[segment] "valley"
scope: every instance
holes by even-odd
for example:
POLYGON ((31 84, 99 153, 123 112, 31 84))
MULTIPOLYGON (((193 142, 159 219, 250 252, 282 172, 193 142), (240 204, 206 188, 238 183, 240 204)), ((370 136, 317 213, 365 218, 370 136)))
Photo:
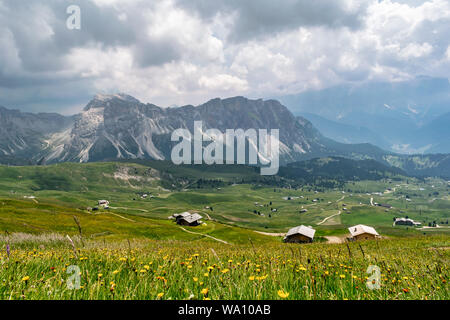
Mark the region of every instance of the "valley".
MULTIPOLYGON (((0 220, 0 228, 12 232, 33 232, 37 230, 56 231, 44 224, 56 222, 50 215, 67 210, 97 225, 97 220, 106 219, 132 226, 149 221, 148 232, 152 232, 151 224, 155 222, 155 230, 154 239, 165 238, 164 231, 160 236, 157 230, 177 228, 168 218, 172 214, 186 211, 199 212, 207 224, 197 229, 212 236, 227 229, 257 237, 253 230, 271 233, 284 233, 291 227, 302 224, 316 227, 318 237, 329 235, 345 235, 349 226, 360 223, 375 226, 383 236, 421 236, 433 233, 447 233, 450 214, 449 185, 447 181, 436 178, 421 179, 398 176, 374 180, 348 181, 338 187, 329 188, 312 184, 295 185, 295 180, 289 180, 278 177, 265 181, 249 182, 260 178, 253 168, 243 166, 233 174, 226 170, 210 168, 209 172, 195 166, 172 166, 157 162, 151 162, 146 165, 129 162, 74 164, 68 163, 45 166, 23 167, 0 167, 0 198, 6 200, 0 220), (392 227, 393 219, 406 216, 422 224, 421 228, 392 227), (109 210, 92 211, 99 199, 108 199, 109 210), (47 215, 29 216, 32 221, 26 221, 25 215, 21 215, 23 205, 26 211, 42 211, 47 215), (387 204, 393 207, 388 209, 374 204, 387 204), (425 228, 437 223, 437 228, 425 228)), ((90 232, 98 235, 107 232, 110 238, 132 236, 134 231, 128 229, 111 231, 108 224, 100 224, 90 232)), ((77 229, 69 215, 61 221, 63 230, 77 229)), ((240 240, 234 239, 230 242, 248 242, 245 237, 240 240)), ((230 241, 230 237, 225 233, 225 240, 230 241)))

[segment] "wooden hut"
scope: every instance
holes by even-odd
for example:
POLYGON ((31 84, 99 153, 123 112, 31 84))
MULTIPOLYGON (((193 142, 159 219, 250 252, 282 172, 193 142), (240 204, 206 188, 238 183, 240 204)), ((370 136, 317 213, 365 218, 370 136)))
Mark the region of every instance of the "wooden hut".
POLYGON ((307 227, 303 225, 302 225, 290 229, 285 236, 283 240, 284 242, 289 243, 305 243, 312 242, 314 238, 315 230, 309 227, 307 227))

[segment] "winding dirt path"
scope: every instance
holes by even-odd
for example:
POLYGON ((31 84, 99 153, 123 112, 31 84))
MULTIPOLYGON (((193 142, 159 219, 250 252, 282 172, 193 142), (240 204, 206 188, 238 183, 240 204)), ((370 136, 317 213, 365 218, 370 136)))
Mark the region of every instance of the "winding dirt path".
POLYGON ((111 212, 108 213, 121 218, 132 222, 136 222, 136 221, 125 217, 115 213, 111 212))
POLYGON ((338 213, 332 215, 328 217, 327 217, 320 222, 316 224, 319 225, 320 225, 327 221, 329 219, 333 217, 337 216, 341 214, 341 212, 339 209, 338 213))
POLYGON ((283 236, 286 234, 284 233, 271 233, 258 231, 254 231, 254 232, 264 235, 277 237, 279 236, 283 236))
POLYGON ((213 237, 209 235, 200 233, 187 230, 185 228, 181 227, 180 228, 180 229, 188 233, 193 234, 194 234, 210 238, 219 242, 226 244, 231 244, 223 240, 213 237))
POLYGON ((149 211, 144 209, 136 208, 119 207, 111 207, 111 206, 108 208, 113 209, 118 209, 129 210, 133 210, 140 211, 148 213, 149 211))

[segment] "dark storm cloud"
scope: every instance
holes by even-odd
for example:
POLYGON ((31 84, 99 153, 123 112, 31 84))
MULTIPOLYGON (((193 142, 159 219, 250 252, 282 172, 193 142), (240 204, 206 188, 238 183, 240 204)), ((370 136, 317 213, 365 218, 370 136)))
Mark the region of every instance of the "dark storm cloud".
POLYGON ((93 3, 87 0, 77 2, 82 11, 82 29, 78 31, 70 30, 66 27, 66 8, 74 1, 58 1, 54 0, 42 2, 34 1, 23 1, 7 0, 2 3, 7 8, 3 12, 0 26, 13 34, 15 44, 17 48, 19 57, 25 70, 32 71, 47 71, 64 69, 64 56, 73 48, 82 47, 90 43, 97 43, 105 46, 128 45, 135 42, 135 34, 132 24, 120 21, 116 11, 111 7, 99 8, 93 3), (47 27, 51 28, 52 35, 47 37, 42 36, 49 31, 47 27))
POLYGON ((237 19, 232 27, 229 38, 235 41, 244 41, 252 38, 269 36, 275 33, 297 28, 301 26, 324 26, 332 28, 347 27, 355 30, 361 26, 361 19, 367 6, 362 6, 356 10, 351 11, 345 8, 342 1, 316 0, 289 0, 285 1, 263 0, 249 0, 245 1, 237 0, 218 0, 214 1, 206 0, 176 0, 180 6, 195 12, 205 19, 210 19, 219 13, 230 14, 236 14, 237 19))
MULTIPOLYGON (((81 30, 69 30, 66 26, 66 8, 75 2, 51 0, 43 2, 33 1, 26 1, 6 0, 1 3, 5 7, 0 12, 1 17, 0 26, 12 33, 22 65, 25 70, 33 72, 59 70, 66 68, 64 57, 72 49, 94 44, 98 45, 105 49, 118 46, 132 47, 136 49, 137 62, 143 66, 157 65, 180 58, 176 46, 169 43, 166 39, 154 40, 147 40, 145 32, 146 21, 139 6, 125 6, 122 12, 111 6, 105 6, 99 7, 91 1, 87 0, 75 1, 81 9, 81 30), (47 26, 51 28, 52 35, 44 38, 39 34, 45 34, 47 26), (131 18, 123 20, 119 19, 119 14, 125 14, 131 18)), ((151 9, 152 3, 145 4, 145 9, 151 9)))
POLYGON ((24 111, 37 113, 41 112, 74 113, 78 111, 83 106, 97 93, 93 88, 91 81, 87 81, 84 79, 71 79, 64 81, 59 81, 58 83, 50 82, 36 82, 31 85, 20 87, 5 87, 0 89, 0 105, 10 109, 20 109, 24 111))
MULTIPOLYGON (((18 106, 27 110, 35 110, 41 106, 44 110, 57 110, 81 101, 85 103, 92 94, 94 77, 83 78, 79 74, 72 72, 74 67, 67 62, 67 57, 73 49, 86 48, 92 46, 104 50, 121 46, 130 48, 138 67, 144 67, 163 64, 181 58, 177 44, 165 39, 148 39, 145 32, 146 20, 142 13, 142 7, 133 5, 124 7, 121 11, 112 6, 98 6, 90 0, 66 1, 55 0, 41 1, 0 0, 0 42, 8 40, 7 45, 2 47, 3 55, 0 51, 0 102, 6 106, 18 106), (69 16, 66 12, 67 6, 77 4, 81 9, 81 30, 69 30, 66 26, 66 21, 69 16), (120 19, 121 14, 129 18, 120 19)), ((147 2, 144 7, 151 10, 154 3, 147 2)))

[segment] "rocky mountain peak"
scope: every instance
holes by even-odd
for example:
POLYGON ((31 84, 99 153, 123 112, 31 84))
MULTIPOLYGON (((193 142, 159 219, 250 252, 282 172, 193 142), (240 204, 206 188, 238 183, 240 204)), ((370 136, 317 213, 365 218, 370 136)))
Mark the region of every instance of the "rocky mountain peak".
POLYGON ((126 106, 130 104, 140 104, 141 102, 137 99, 129 95, 122 93, 118 93, 114 94, 96 94, 92 100, 88 103, 84 109, 84 112, 94 108, 103 108, 108 107, 112 105, 121 105, 126 106))

